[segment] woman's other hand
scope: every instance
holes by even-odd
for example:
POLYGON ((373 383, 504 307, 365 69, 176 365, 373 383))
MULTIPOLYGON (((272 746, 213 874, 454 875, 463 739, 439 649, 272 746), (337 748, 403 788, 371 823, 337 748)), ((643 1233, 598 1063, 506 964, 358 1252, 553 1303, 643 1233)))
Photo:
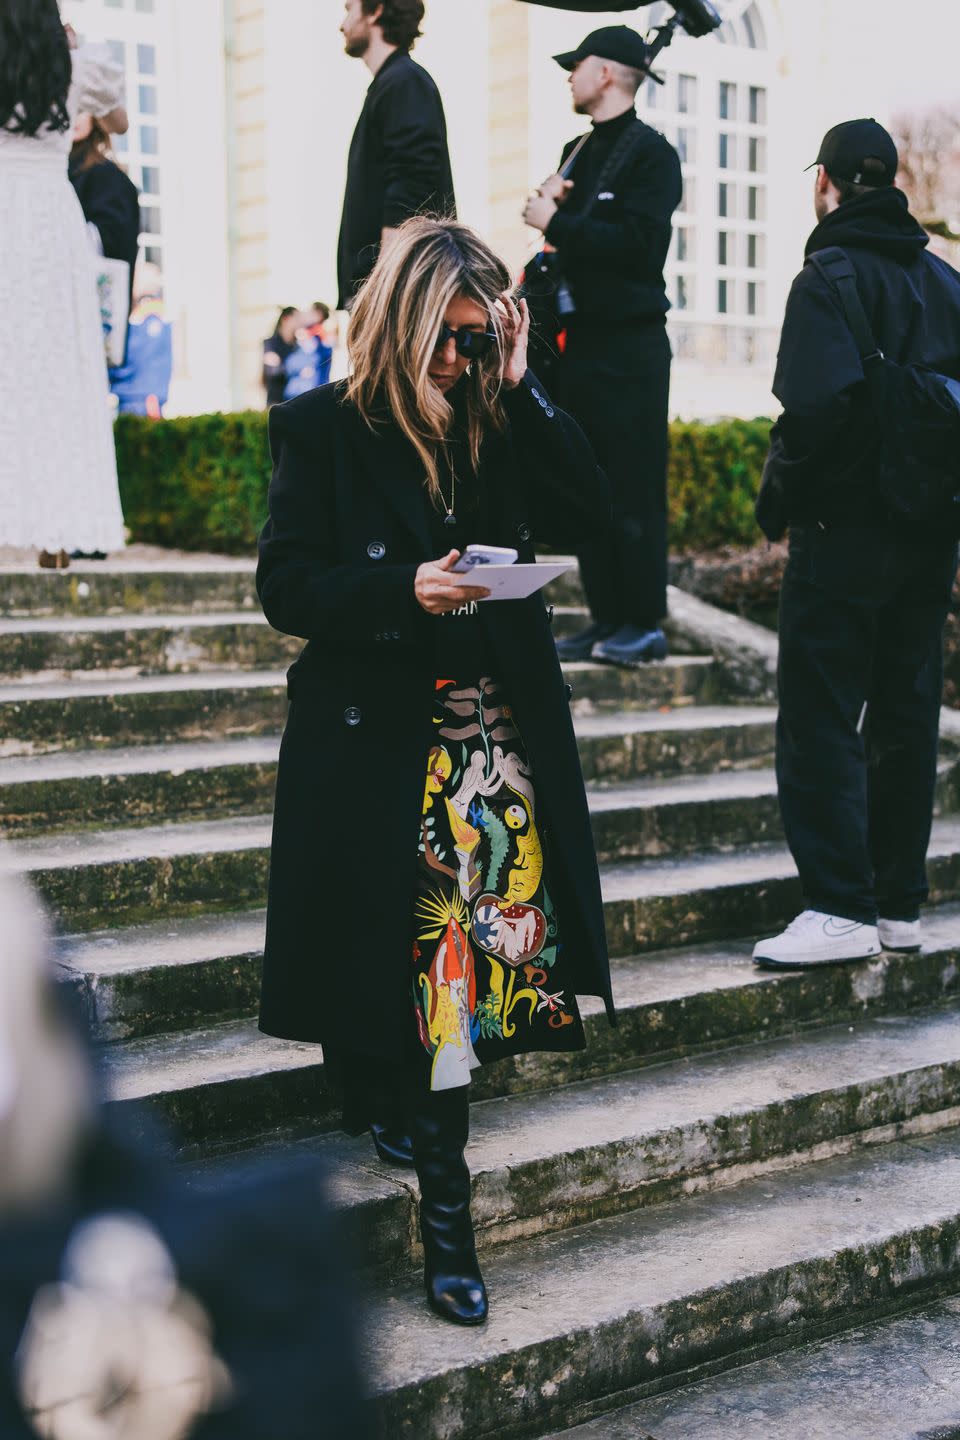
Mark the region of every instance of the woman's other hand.
POLYGON ((497 303, 504 324, 504 361, 503 384, 508 389, 515 389, 521 383, 528 366, 528 346, 531 317, 527 303, 524 299, 517 305, 509 294, 505 293, 497 303))
POLYGON ((419 567, 415 579, 415 593, 417 601, 426 612, 433 615, 443 614, 459 609, 466 603, 487 598, 490 594, 489 590, 481 587, 458 584, 449 578, 449 572, 460 556, 460 551, 452 550, 446 556, 436 561, 426 562, 419 567))
POLYGON ((72 25, 68 23, 63 27, 66 34, 68 45, 71 50, 76 50, 79 44, 77 35, 72 25))

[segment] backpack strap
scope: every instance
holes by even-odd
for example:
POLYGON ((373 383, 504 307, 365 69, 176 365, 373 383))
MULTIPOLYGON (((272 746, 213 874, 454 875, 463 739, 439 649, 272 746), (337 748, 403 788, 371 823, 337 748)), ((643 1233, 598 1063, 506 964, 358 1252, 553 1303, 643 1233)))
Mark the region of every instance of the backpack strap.
POLYGON ((883 353, 877 343, 858 290, 856 271, 847 253, 841 247, 830 247, 810 255, 809 260, 837 294, 846 320, 865 368, 867 364, 883 359, 883 353))

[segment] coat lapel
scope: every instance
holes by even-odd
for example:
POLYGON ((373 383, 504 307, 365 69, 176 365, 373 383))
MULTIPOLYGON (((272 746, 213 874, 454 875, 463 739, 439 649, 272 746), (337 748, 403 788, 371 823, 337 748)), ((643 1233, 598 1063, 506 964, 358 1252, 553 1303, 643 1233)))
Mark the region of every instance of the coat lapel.
POLYGON ((349 422, 348 435, 349 443, 367 475, 380 493, 415 539, 425 559, 430 558, 432 551, 424 486, 423 466, 412 445, 392 423, 382 424, 372 430, 352 407, 348 407, 349 422))

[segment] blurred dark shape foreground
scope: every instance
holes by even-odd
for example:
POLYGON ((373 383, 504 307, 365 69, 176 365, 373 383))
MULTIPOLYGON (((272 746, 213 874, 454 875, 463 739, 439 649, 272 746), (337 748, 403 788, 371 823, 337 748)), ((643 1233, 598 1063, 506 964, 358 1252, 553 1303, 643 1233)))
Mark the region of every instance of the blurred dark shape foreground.
POLYGON ((359 1440, 368 1434, 358 1377, 340 1237, 335 1231, 315 1166, 212 1195, 187 1192, 178 1178, 113 1132, 97 1107, 95 1081, 79 1033, 47 968, 49 937, 34 898, 16 879, 0 871, 3 988, 0 992, 0 1435, 5 1440, 226 1440, 313 1440, 317 1436, 359 1440))

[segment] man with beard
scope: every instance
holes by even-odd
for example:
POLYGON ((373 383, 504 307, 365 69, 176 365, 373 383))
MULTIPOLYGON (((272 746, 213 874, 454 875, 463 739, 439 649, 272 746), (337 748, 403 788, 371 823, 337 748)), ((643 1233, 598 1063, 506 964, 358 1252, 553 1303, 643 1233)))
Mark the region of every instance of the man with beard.
POLYGON ((554 57, 568 73, 575 112, 591 116, 593 127, 585 143, 571 142, 563 152, 561 172, 545 181, 527 204, 523 219, 544 234, 558 273, 557 306, 567 339, 557 365, 557 396, 585 430, 612 485, 616 536, 612 546, 583 545, 579 550, 580 568, 593 622, 586 629, 557 643, 562 660, 595 659, 629 667, 666 657, 668 647, 661 625, 667 609, 666 473, 671 352, 664 324, 668 307, 663 270, 672 235, 672 217, 683 193, 679 154, 662 135, 635 115, 636 94, 649 68, 648 50, 641 36, 626 26, 607 26, 590 34, 575 51, 554 57))
POLYGON ((363 60, 373 77, 352 139, 338 250, 339 309, 349 309, 357 291, 372 269, 380 249, 404 220, 420 212, 455 218, 455 201, 442 99, 433 79, 409 54, 420 33, 425 11, 423 0, 347 0, 341 30, 348 56, 363 60))

